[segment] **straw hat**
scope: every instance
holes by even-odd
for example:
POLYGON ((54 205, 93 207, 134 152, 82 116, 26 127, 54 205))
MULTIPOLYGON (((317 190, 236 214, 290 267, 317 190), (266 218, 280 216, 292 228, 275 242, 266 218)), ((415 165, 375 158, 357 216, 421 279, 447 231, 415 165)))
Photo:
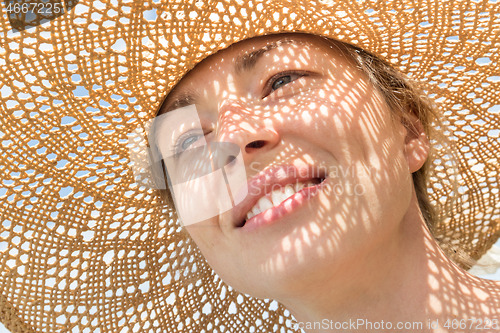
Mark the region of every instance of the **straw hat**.
POLYGON ((172 217, 172 207, 163 207, 156 192, 136 182, 130 166, 128 134, 145 126, 170 88, 199 61, 237 41, 273 32, 298 31, 322 35, 353 43, 384 58, 414 79, 428 84, 428 93, 438 104, 446 129, 445 134, 457 145, 456 168, 456 197, 452 199, 453 182, 451 157, 443 153, 434 161, 430 193, 439 207, 452 207, 450 217, 437 226, 437 234, 452 244, 460 245, 476 260, 500 237, 500 195, 498 189, 499 115, 500 7, 493 1, 302 1, 134 1, 116 1, 106 2, 82 0, 68 13, 36 27, 16 33, 5 15, 0 18, 2 33, 0 38, 1 168, 0 199, 1 203, 0 262, 0 321, 13 332, 293 332, 291 314, 275 301, 255 299, 234 291, 212 272, 191 240, 180 232, 180 224, 172 217))

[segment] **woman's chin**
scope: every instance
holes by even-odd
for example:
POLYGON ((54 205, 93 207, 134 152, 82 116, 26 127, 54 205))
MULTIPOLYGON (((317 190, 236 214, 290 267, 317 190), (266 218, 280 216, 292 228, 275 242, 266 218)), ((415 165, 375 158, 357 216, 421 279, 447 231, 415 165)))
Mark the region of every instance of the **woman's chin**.
POLYGON ((255 297, 264 298, 270 298, 278 300, 284 300, 290 298, 300 297, 309 293, 312 287, 317 287, 333 280, 332 277, 337 276, 340 269, 340 265, 335 264, 336 258, 321 258, 315 251, 302 253, 299 257, 298 251, 278 254, 256 263, 247 263, 246 267, 241 268, 243 273, 238 277, 234 277, 225 281, 230 285, 237 290, 255 297), (302 260, 302 255, 308 258, 308 260, 302 260), (251 266, 255 268, 250 270, 251 266))

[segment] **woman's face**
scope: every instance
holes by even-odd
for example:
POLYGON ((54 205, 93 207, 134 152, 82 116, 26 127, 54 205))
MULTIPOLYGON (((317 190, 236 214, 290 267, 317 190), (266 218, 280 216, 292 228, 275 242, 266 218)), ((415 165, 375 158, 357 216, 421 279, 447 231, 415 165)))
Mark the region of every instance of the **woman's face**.
MULTIPOLYGON (((240 148, 249 186, 246 198, 232 210, 185 227, 208 262, 223 280, 238 290, 259 297, 283 298, 333 277, 349 279, 348 272, 355 269, 356 264, 363 265, 374 249, 392 244, 394 235, 412 200, 411 157, 406 146, 406 130, 399 121, 391 119, 391 112, 380 93, 369 83, 368 78, 335 48, 319 37, 296 34, 287 34, 250 39, 236 44, 204 60, 180 82, 168 97, 164 110, 190 103, 195 104, 206 142, 231 142, 240 148)), ((182 142, 187 146, 201 137, 182 142)))

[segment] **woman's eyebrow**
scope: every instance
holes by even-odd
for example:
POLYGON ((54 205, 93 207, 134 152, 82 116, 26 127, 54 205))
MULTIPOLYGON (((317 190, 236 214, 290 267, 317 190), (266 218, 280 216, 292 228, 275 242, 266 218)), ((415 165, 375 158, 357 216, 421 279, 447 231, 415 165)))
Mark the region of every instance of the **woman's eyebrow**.
POLYGON ((161 106, 159 110, 158 115, 166 113, 173 110, 188 106, 194 104, 197 96, 194 92, 186 92, 181 94, 171 101, 161 106))
POLYGON ((297 45, 302 44, 292 39, 286 39, 284 40, 280 40, 268 43, 261 48, 257 50, 247 53, 236 58, 234 66, 236 74, 240 74, 245 71, 249 71, 253 69, 257 63, 259 59, 261 59, 263 55, 272 50, 280 46, 292 44, 297 45))

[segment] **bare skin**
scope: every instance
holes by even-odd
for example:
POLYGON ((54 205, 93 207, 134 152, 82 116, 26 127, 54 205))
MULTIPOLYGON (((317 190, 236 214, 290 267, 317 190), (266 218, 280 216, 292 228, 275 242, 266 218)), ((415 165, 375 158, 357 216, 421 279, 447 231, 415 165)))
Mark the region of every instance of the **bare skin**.
POLYGON ((240 147, 248 176, 252 177, 278 164, 328 169, 325 188, 273 223, 249 231, 240 227, 230 212, 185 227, 208 261, 223 280, 238 290, 257 297, 276 299, 289 309, 307 332, 337 331, 342 332, 383 332, 388 330, 364 326, 309 328, 306 322, 346 322, 362 319, 372 322, 391 322, 394 332, 477 332, 475 318, 483 320, 483 332, 499 332, 500 283, 477 278, 456 266, 441 250, 425 225, 414 190, 411 175, 420 168, 428 157, 429 143, 418 120, 414 119, 418 133, 409 132, 399 120, 391 118, 391 111, 379 93, 362 73, 320 38, 297 34, 284 37, 280 35, 246 40, 206 59, 184 78, 168 97, 166 108, 172 106, 175 100, 186 94, 193 94, 192 102, 196 105, 207 142, 220 141, 233 142, 240 147), (234 67, 244 55, 264 48, 254 65, 243 70, 234 67), (442 327, 448 319, 469 319, 464 330, 442 327), (422 327, 395 329, 398 322, 421 323, 422 327), (496 320, 497 330, 494 323, 484 324, 487 319, 496 320))

